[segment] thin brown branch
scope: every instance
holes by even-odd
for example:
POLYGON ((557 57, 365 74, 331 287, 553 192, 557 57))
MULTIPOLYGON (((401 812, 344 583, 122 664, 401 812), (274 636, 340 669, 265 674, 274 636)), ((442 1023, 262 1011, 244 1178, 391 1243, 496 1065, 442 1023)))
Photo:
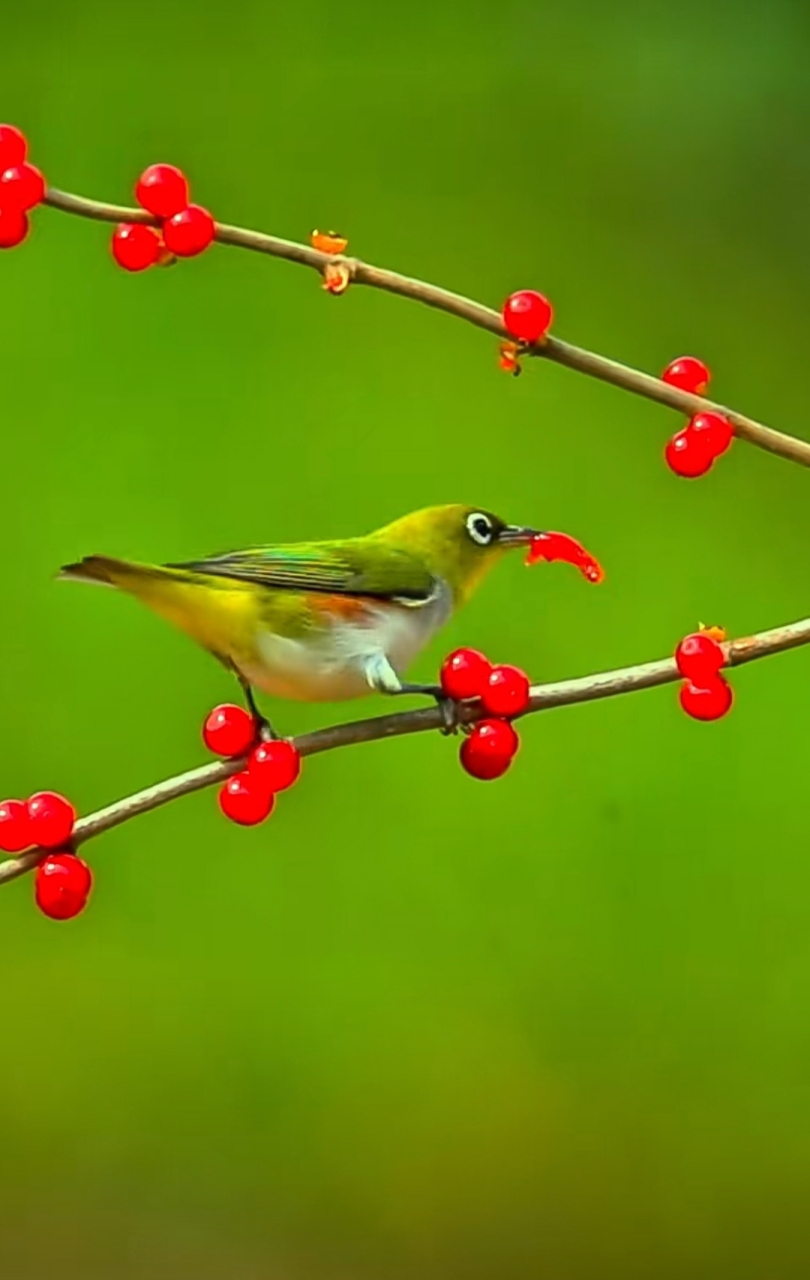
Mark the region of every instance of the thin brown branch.
MULTIPOLYGON (((549 335, 546 341, 532 349, 529 354, 549 359, 576 371, 662 404, 688 416, 707 409, 723 413, 733 425, 737 436, 782 457, 810 467, 810 442, 777 431, 728 407, 670 386, 657 378, 549 335)), ((423 281, 365 263, 355 258, 345 258, 354 282, 406 297, 446 312, 503 338, 508 337, 498 312, 475 301, 423 281)), ((218 222, 215 237, 221 243, 244 248, 308 266, 322 273, 327 264, 338 260, 309 246, 218 222)), ((97 220, 112 222, 138 222, 156 225, 159 221, 143 210, 109 204, 49 188, 44 202, 58 210, 97 220)))
MULTIPOLYGON (((215 762, 165 780, 78 820, 73 836, 76 846, 134 817, 157 808, 177 798, 220 783, 245 766, 245 759, 215 762)), ((677 681, 681 678, 673 658, 532 687, 530 707, 525 714, 615 696, 677 681)), ((431 707, 336 725, 299 736, 294 743, 303 757, 342 747, 441 728, 443 722, 439 708, 431 707)), ((728 666, 737 666, 765 656, 810 643, 810 618, 725 644, 728 666)), ((7 882, 33 869, 44 855, 41 850, 34 850, 0 863, 0 883, 7 882)), ((470 724, 484 716, 479 704, 463 704, 460 709, 462 722, 470 724)))

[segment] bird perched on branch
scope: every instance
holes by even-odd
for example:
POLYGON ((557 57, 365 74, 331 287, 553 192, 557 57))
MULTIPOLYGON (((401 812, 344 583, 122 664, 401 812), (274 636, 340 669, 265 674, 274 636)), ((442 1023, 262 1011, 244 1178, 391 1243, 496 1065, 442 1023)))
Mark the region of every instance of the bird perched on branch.
POLYGON ((455 504, 428 508, 406 516, 366 536, 342 540, 259 547, 184 563, 155 566, 95 555, 61 569, 62 578, 101 583, 125 590, 181 629, 237 675, 255 715, 252 688, 283 698, 311 701, 333 701, 354 698, 375 691, 386 694, 422 693, 441 698, 437 687, 408 684, 402 678, 411 662, 454 611, 468 599, 491 567, 511 548, 529 544, 538 534, 536 530, 508 524, 486 510, 455 504))

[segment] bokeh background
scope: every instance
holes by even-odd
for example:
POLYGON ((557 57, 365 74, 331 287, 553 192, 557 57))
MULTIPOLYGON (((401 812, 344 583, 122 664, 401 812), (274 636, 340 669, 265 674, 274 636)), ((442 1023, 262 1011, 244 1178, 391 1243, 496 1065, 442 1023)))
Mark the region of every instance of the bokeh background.
MULTIPOLYGON (((796 651, 735 672, 735 713, 714 727, 688 722, 670 688, 532 717, 517 766, 497 785, 473 783, 439 734, 346 750, 312 760, 267 827, 246 833, 224 822, 207 792, 130 823, 88 847, 98 880, 91 910, 71 925, 53 925, 32 910, 30 878, 1 891, 0 1272, 11 1280, 387 1280, 792 1278, 808 1274, 810 895, 807 805, 808 652, 796 651)), ((131 278, 110 264, 107 227, 41 209, 30 243, 0 260, 3 624, 0 630, 0 792, 64 789, 84 812, 203 759, 198 727, 208 707, 234 693, 226 673, 132 600, 51 581, 59 564, 93 551, 170 561, 250 543, 359 533, 426 503, 469 499, 513 519, 574 532, 605 561, 609 579, 596 591, 565 566, 503 565, 417 668, 428 680, 449 647, 471 642, 548 680, 661 656, 702 619, 741 634, 806 615, 810 476, 742 443, 703 482, 678 482, 661 463, 676 415, 559 368, 533 363, 518 381, 498 373, 494 339, 425 308, 359 288, 334 301, 300 268, 222 247, 172 270, 131 278)), ((514 287, 539 286, 556 301, 559 335, 653 371, 686 350, 711 362, 718 397, 797 434, 808 434, 810 151, 809 17, 799 0, 530 5, 344 2, 339 5, 41 2, 3 12, 0 117, 21 124, 53 185, 126 203, 140 168, 164 158, 189 170, 197 197, 223 219, 304 239, 314 225, 346 229, 358 254, 497 304, 514 287)), ((274 713, 288 733, 332 722, 345 708, 287 706, 274 713)))

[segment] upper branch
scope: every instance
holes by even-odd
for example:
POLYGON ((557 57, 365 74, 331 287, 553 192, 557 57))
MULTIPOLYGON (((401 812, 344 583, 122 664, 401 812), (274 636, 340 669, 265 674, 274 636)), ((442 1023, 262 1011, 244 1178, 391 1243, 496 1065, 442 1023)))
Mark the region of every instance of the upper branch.
MULTIPOLYGON (((712 410, 724 414, 734 427, 737 435, 762 448, 805 466, 810 466, 810 443, 769 427, 728 407, 673 387, 653 376, 556 338, 549 336, 526 353, 549 359, 572 369, 667 406, 690 417, 701 411, 712 410)), ((353 257, 339 259, 308 246, 263 233, 224 224, 216 223, 216 239, 221 243, 248 249, 301 264, 322 272, 327 264, 342 260, 348 266, 353 282, 407 297, 451 314, 503 338, 509 338, 498 312, 477 302, 434 285, 365 263, 353 257)), ((48 188, 44 203, 62 211, 98 220, 113 222, 135 222, 158 225, 159 220, 143 210, 108 204, 48 188)))
MULTIPOLYGON (((72 843, 78 845, 138 815, 157 808, 177 798, 222 782, 245 767, 245 758, 212 763, 163 781, 77 820, 72 843)), ((583 677, 533 686, 528 713, 585 702, 674 682, 681 676, 672 658, 583 677)), ((332 726, 300 736, 294 742, 301 755, 311 755, 341 747, 442 728, 443 721, 438 707, 425 708, 332 726)), ((725 644, 728 666, 735 666, 778 652, 810 643, 810 618, 725 644)), ((33 869, 44 855, 42 850, 33 850, 0 863, 0 885, 33 869)), ((469 725, 486 715, 478 703, 460 705, 460 720, 469 725)))
MULTIPOLYGON (((710 408, 728 417, 740 437, 781 456, 810 467, 810 443, 779 432, 724 406, 670 386, 654 377, 550 336, 525 353, 543 357, 691 416, 710 408)), ((508 337, 498 312, 465 297, 412 278, 350 258, 336 259, 309 246, 226 224, 216 224, 216 238, 220 242, 282 258, 323 272, 329 264, 341 260, 354 282, 400 295, 447 312, 503 338, 508 337)), ((154 785, 77 821, 72 842, 77 845, 127 820, 189 793, 221 783, 245 766, 245 758, 209 764, 154 785)), ((579 678, 532 687, 529 712, 593 700, 673 682, 681 676, 673 658, 579 678)), ((337 725, 301 736, 294 742, 302 756, 350 745, 439 728, 444 724, 438 707, 427 708, 337 725)), ((810 642, 810 618, 724 645, 728 665, 733 666, 810 642)), ((102 203, 49 188, 44 201, 56 209, 101 221, 157 224, 159 220, 143 210, 102 203)), ((13 879, 34 868, 44 855, 42 850, 33 850, 0 863, 0 884, 13 879)), ((460 722, 471 725, 485 714, 479 703, 465 703, 460 706, 460 722)))

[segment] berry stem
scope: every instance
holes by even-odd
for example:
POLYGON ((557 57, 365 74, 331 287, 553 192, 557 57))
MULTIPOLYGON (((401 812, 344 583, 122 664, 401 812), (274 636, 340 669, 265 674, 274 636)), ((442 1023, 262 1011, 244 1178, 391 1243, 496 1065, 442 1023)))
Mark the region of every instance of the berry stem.
MULTIPOLYGON (((566 367, 664 405, 689 417, 708 410, 720 413, 731 422, 738 437, 786 459, 810 467, 810 443, 778 431, 718 403, 669 385, 663 380, 549 335, 542 344, 528 347, 523 354, 551 360, 566 367)), ((440 309, 507 340, 501 313, 473 300, 431 284, 348 257, 352 272, 352 283, 379 289, 440 309)), ((215 239, 221 243, 260 252, 313 268, 321 274, 334 257, 306 245, 240 227, 215 223, 215 239)), ((43 202, 60 211, 102 221, 159 225, 159 220, 142 209, 127 208, 79 196, 48 187, 43 202)))
MULTIPOLYGON (((168 779, 77 820, 71 841, 72 848, 123 823, 180 797, 222 783, 247 766, 247 755, 234 759, 215 762, 168 779)), ((531 687, 529 705, 523 714, 596 700, 683 680, 674 658, 670 658, 592 675, 531 687)), ((442 712, 437 706, 335 725, 300 736, 293 743, 302 757, 341 747, 442 728, 442 712)), ((727 668, 810 643, 810 617, 796 622, 723 644, 727 668)), ((0 885, 34 869, 47 852, 34 850, 0 862, 0 885)), ((487 715, 480 703, 466 703, 459 706, 459 719, 462 724, 473 724, 487 715)))

